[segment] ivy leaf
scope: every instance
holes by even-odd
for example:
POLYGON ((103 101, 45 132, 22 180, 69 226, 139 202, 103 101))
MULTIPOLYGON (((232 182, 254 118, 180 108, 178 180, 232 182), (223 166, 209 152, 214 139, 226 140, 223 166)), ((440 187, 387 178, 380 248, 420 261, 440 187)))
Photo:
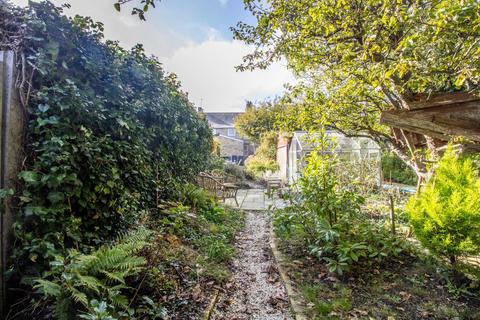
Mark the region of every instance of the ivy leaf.
POLYGON ((38 107, 39 111, 43 113, 47 112, 50 108, 51 107, 47 104, 42 104, 38 105, 38 107))
POLYGON ((36 172, 32 171, 21 171, 18 176, 24 180, 25 182, 30 183, 38 182, 39 180, 39 176, 36 172))
POLYGON ((121 7, 120 2, 119 4, 118 2, 114 4, 114 8, 119 12, 121 11, 121 7))
POLYGON ((5 198, 13 195, 14 193, 13 189, 0 189, 0 199, 4 199, 5 198))
POLYGON ((128 122, 123 121, 125 120, 120 119, 116 119, 117 123, 121 126, 127 129, 130 129, 127 123, 128 122))
POLYGON ((57 203, 63 201, 64 199, 65 198, 63 193, 61 192, 50 192, 47 197, 49 201, 51 201, 53 203, 57 203))

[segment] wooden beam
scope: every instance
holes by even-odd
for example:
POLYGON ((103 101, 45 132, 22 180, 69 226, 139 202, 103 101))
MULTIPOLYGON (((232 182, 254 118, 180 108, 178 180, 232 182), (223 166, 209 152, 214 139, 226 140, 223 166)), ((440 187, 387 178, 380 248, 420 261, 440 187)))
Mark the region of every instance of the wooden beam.
POLYGON ((412 132, 422 134, 442 140, 448 140, 453 136, 463 136, 476 142, 480 142, 480 123, 477 119, 480 109, 476 105, 475 108, 466 108, 463 113, 461 110, 454 112, 429 112, 428 110, 400 111, 395 110, 382 112, 380 122, 389 126, 406 130, 412 132))
POLYGON ((411 110, 429 108, 448 105, 466 103, 464 102, 480 101, 480 96, 470 93, 462 92, 458 92, 456 93, 438 93, 429 95, 427 94, 419 94, 415 96, 413 101, 409 101, 407 102, 411 110))

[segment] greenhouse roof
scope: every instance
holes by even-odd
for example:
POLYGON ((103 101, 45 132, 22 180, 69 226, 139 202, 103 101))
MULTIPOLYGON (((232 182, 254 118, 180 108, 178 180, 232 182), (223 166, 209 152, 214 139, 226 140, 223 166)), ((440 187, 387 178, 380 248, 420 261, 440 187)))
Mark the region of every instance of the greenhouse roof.
MULTIPOLYGON (((341 133, 337 131, 333 130, 327 130, 326 135, 336 146, 337 151, 344 151, 367 150, 379 150, 380 148, 377 143, 376 143, 371 139, 363 137, 348 137, 341 133)), ((305 151, 310 151, 314 149, 316 144, 315 140, 320 136, 320 133, 311 133, 304 131, 294 131, 293 141, 297 141, 300 150, 305 151)))

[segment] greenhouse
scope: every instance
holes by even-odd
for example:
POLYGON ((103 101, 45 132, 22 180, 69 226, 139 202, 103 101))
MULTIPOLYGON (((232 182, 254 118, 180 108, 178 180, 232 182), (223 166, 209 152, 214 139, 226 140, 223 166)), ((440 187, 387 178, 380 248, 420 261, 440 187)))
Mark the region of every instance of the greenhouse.
MULTIPOLYGON (((281 143, 282 139, 280 139, 277 155, 280 171, 280 175, 282 179, 290 184, 294 183, 298 178, 299 174, 305 163, 305 159, 315 147, 315 136, 305 131, 296 131, 288 143, 281 143)), ((353 162, 361 162, 365 160, 377 160, 378 170, 378 181, 381 182, 381 174, 380 159, 381 151, 379 146, 371 139, 363 137, 348 137, 341 133, 333 130, 327 130, 326 134, 334 146, 334 151, 341 158, 353 162)))

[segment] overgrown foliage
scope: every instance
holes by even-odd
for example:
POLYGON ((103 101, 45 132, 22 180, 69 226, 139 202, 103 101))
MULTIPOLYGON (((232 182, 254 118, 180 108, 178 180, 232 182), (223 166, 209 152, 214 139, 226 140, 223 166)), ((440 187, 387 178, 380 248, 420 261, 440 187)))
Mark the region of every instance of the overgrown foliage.
POLYGON ((411 185, 416 185, 417 181, 417 177, 414 171, 403 162, 400 159, 400 158, 393 153, 389 152, 384 152, 381 159, 383 177, 385 180, 404 184, 411 185))
POLYGON ((277 141, 277 133, 274 131, 268 131, 261 134, 260 140, 260 144, 256 150, 254 155, 248 158, 245 163, 246 172, 255 177, 261 177, 268 172, 276 172, 278 169, 278 165, 276 161, 277 141))
POLYGON ((142 257, 138 256, 140 250, 146 246, 148 237, 151 233, 143 228, 119 240, 117 244, 110 247, 104 246, 90 254, 82 254, 74 249, 70 250, 66 258, 59 257, 51 263, 51 270, 45 273, 42 278, 35 280, 35 288, 47 297, 53 298, 55 302, 54 312, 51 316, 57 319, 76 319, 77 310, 81 307, 88 314, 96 313, 97 302, 104 303, 106 312, 118 315, 118 311, 128 310, 130 300, 121 292, 130 289, 126 283, 126 278, 136 276, 148 262, 142 257))
MULTIPOLYGON (((17 190, 19 209, 15 226, 15 246, 9 273, 11 285, 33 286, 32 277, 43 277, 52 272, 52 263, 59 261, 70 261, 67 269, 83 268, 83 258, 95 255, 101 245, 109 243, 139 224, 145 216, 157 217, 158 203, 173 196, 179 184, 195 179, 196 174, 211 164, 212 134, 204 117, 196 112, 181 89, 175 75, 165 73, 157 58, 147 56, 139 44, 130 50, 122 49, 117 43, 103 40, 103 25, 85 17, 66 18, 61 9, 48 2, 32 3, 26 10, 2 4, 0 8, 0 32, 3 49, 16 50, 19 67, 19 87, 22 92, 30 90, 29 100, 22 99, 28 122, 25 152, 24 170, 19 175, 23 183, 21 190, 17 190)), ((102 309, 102 301, 98 300, 94 307, 102 309)))
POLYGON ((347 271, 360 266, 369 267, 383 263, 388 260, 398 256, 403 252, 408 251, 408 247, 404 241, 391 235, 383 225, 366 221, 366 216, 362 214, 360 206, 364 199, 354 192, 353 177, 349 184, 345 181, 339 182, 336 173, 343 165, 333 151, 335 143, 320 133, 315 140, 317 147, 306 159, 306 163, 298 183, 299 195, 291 200, 291 205, 275 212, 274 226, 277 234, 286 239, 293 245, 302 249, 326 263, 330 271, 341 275, 347 271))
POLYGON ((245 112, 237 117, 235 123, 235 127, 239 133, 241 135, 257 143, 261 143, 262 137, 265 134, 272 131, 277 131, 277 119, 279 114, 284 108, 276 101, 266 101, 255 107, 253 104, 247 105, 245 112))
POLYGON ((413 226, 415 235, 425 247, 440 255, 449 259, 452 263, 456 262, 458 257, 464 255, 472 255, 480 253, 480 179, 476 165, 468 158, 461 158, 454 152, 450 146, 438 164, 433 176, 422 189, 418 195, 411 198, 408 203, 406 208, 413 226))
POLYGON ((26 170, 20 174, 25 186, 20 200, 23 210, 15 229, 19 245, 16 254, 17 259, 26 259, 36 263, 37 272, 65 248, 78 247, 83 251, 117 235, 137 220, 138 213, 155 207, 158 198, 166 197, 172 189, 172 182, 188 180, 204 167, 210 156, 212 137, 206 121, 198 117, 190 103, 181 91, 174 75, 166 75, 156 59, 147 57, 139 45, 128 52, 112 42, 101 43, 103 26, 87 18, 77 17, 69 19, 61 15, 61 10, 48 3, 36 4, 22 12, 14 8, 10 14, 22 17, 24 32, 23 42, 18 49, 36 67, 33 82, 34 91, 28 107, 29 115, 26 170))
POLYGON ((407 1, 385 0, 347 1, 327 0, 277 0, 266 3, 261 0, 243 0, 246 6, 256 19, 256 24, 239 23, 233 30, 236 38, 256 47, 254 51, 245 57, 240 69, 264 68, 279 59, 286 58, 292 70, 299 76, 301 81, 285 100, 293 104, 288 122, 315 122, 322 113, 335 128, 352 135, 369 135, 380 143, 385 143, 419 175, 425 175, 427 171, 425 153, 415 149, 406 139, 399 139, 387 128, 378 122, 381 111, 408 109, 407 101, 413 99, 417 93, 478 90, 480 71, 480 51, 476 50, 480 33, 480 3, 475 0, 411 0, 407 1))

